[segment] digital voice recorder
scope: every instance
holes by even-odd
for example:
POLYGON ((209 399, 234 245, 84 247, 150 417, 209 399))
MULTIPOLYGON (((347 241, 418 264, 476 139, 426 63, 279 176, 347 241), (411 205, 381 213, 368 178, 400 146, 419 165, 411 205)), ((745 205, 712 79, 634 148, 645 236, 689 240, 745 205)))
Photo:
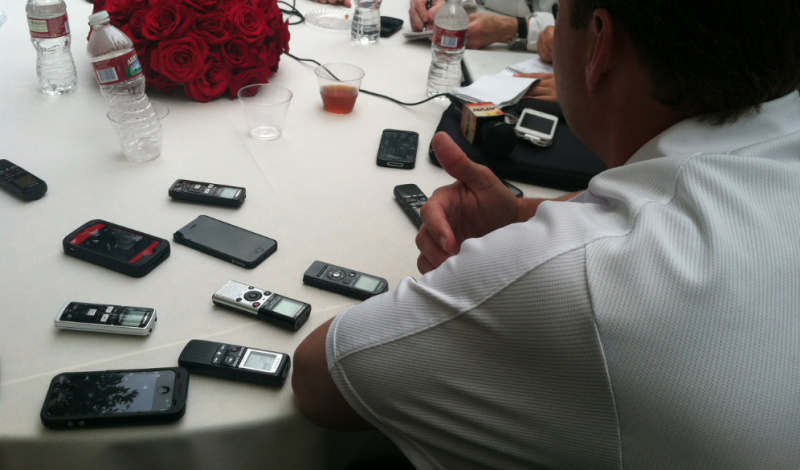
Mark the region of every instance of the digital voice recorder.
POLYGON ((157 319, 156 310, 151 308, 136 307, 90 303, 72 302, 67 302, 60 310, 55 318, 55 326, 62 329, 145 336, 151 333, 157 319))
POLYGON ((228 206, 238 207, 242 205, 246 196, 246 188, 239 187, 179 179, 174 182, 170 188, 168 193, 173 199, 228 206))
POLYGON ((179 357, 179 365, 194 373, 208 375, 240 381, 275 386, 281 386, 284 382, 290 368, 291 360, 287 354, 262 350, 246 347, 201 340, 191 340, 185 347, 179 357))
POLYGON ((414 184, 406 184, 395 186, 394 191, 394 196, 408 214, 417 227, 421 226, 423 222, 420 214, 420 210, 422 206, 428 199, 419 187, 414 184))
POLYGON ((212 296, 213 303, 217 305, 227 307, 275 324, 291 330, 297 330, 305 323, 311 312, 311 308, 309 304, 285 297, 275 293, 230 280, 212 296))
POLYGON ((41 198, 47 192, 47 186, 44 181, 9 161, 4 159, 0 159, 0 187, 25 200, 35 200, 41 198))
POLYGON ((362 300, 384 292, 389 288, 387 280, 356 271, 320 261, 315 261, 304 274, 303 283, 362 300))

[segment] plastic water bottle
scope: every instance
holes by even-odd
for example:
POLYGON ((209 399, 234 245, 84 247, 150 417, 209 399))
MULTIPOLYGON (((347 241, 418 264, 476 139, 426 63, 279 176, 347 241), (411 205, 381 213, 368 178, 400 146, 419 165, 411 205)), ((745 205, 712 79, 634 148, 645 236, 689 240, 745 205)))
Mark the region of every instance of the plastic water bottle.
POLYGON ((460 85, 461 77, 461 62, 466 43, 467 30, 469 22, 468 15, 462 5, 461 0, 447 0, 446 4, 438 11, 434 18, 434 27, 431 46, 432 54, 432 60, 428 75, 427 92, 429 96, 441 93, 446 93, 460 85))
POLYGON ((381 0, 358 0, 352 22, 351 35, 351 40, 364 44, 376 44, 379 38, 380 26, 380 8, 381 0))
POLYGON ((133 161, 148 161, 160 155, 161 133, 161 125, 157 114, 145 92, 146 82, 133 43, 127 35, 111 24, 107 11, 100 11, 89 16, 89 23, 92 29, 87 49, 101 92, 107 101, 109 109, 108 116, 113 121, 124 121, 127 127, 123 133, 118 132, 126 159, 133 161))
POLYGON ((57 95, 73 92, 77 87, 77 78, 75 65, 70 50, 71 37, 66 7, 64 0, 28 0, 26 6, 26 12, 32 43, 37 51, 37 72, 39 85, 43 92, 52 95, 57 95))

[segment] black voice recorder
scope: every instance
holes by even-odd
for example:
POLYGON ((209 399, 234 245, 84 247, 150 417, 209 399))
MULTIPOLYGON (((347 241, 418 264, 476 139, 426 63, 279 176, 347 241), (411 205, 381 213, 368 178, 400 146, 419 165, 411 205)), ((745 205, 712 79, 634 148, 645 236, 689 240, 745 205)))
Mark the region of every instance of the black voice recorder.
POLYGON ((228 344, 199 340, 191 340, 185 347, 179 357, 179 364, 191 372, 245 382, 274 386, 282 386, 290 369, 291 359, 287 354, 228 344))

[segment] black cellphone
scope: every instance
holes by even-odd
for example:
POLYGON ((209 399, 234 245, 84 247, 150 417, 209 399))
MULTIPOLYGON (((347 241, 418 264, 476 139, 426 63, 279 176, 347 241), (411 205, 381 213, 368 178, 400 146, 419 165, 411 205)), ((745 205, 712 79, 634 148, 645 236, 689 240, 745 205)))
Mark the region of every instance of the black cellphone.
POLYGON ((179 243, 218 258, 249 269, 254 268, 277 250, 277 241, 264 236, 221 221, 207 216, 202 215, 174 233, 174 240, 179 243))
POLYGON ((392 17, 382 16, 380 18, 380 38, 387 38, 399 30, 403 26, 404 20, 392 17))
POLYGON ((113 425, 167 422, 176 421, 184 415, 188 390, 189 374, 186 369, 179 367, 167 368, 60 373, 52 379, 40 416, 44 425, 53 428, 68 428, 75 429, 98 425, 113 425))
POLYGON ((72 232, 63 239, 62 245, 66 254, 132 277, 143 277, 170 256, 170 245, 167 240, 99 219, 95 219, 88 222, 72 232))
POLYGON ((414 168, 415 164, 418 144, 418 133, 411 131, 389 129, 385 129, 382 134, 379 146, 376 162, 378 166, 395 168, 410 169, 414 168))
POLYGON ((395 198, 401 205, 418 228, 422 225, 423 221, 420 214, 420 210, 423 204, 428 200, 427 196, 423 193, 419 187, 413 184, 407 184, 395 186, 394 191, 395 198))
POLYGON ((235 281, 230 280, 212 296, 212 302, 216 305, 233 309, 241 313, 247 314, 294 331, 298 330, 307 320, 311 312, 311 308, 309 304, 268 291, 235 281))
POLYGON ((523 192, 518 188, 509 182, 503 179, 499 179, 512 193, 515 197, 521 197, 523 196, 523 192))
POLYGON ((0 159, 0 187, 8 191, 26 201, 35 200, 41 198, 47 192, 47 186, 44 181, 9 161, 4 159, 0 159))
POLYGON ((233 186, 178 179, 171 186, 168 193, 173 199, 227 206, 240 207, 243 203, 246 197, 246 188, 233 186))
POLYGON ((388 283, 385 279, 320 261, 314 261, 304 274, 303 281, 306 284, 358 299, 363 300, 384 292, 388 290, 388 283))
POLYGON ((193 373, 208 375, 234 380, 272 386, 282 386, 291 367, 291 358, 287 354, 246 347, 200 340, 191 340, 182 351, 179 358, 179 364, 193 373))

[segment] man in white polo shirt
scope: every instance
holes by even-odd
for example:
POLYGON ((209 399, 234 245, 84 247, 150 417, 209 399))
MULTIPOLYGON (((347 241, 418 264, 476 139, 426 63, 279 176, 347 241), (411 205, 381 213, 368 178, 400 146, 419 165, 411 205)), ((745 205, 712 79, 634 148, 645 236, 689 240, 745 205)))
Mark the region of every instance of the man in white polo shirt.
POLYGON ((317 424, 338 429, 379 429, 394 441, 418 469, 521 468, 739 468, 800 469, 800 209, 800 28, 800 4, 794 0, 743 1, 702 0, 683 5, 664 0, 563 0, 555 30, 554 59, 559 99, 572 130, 611 168, 594 178, 586 191, 561 201, 516 200, 486 168, 471 163, 445 135, 436 135, 433 146, 442 165, 458 181, 435 192, 422 210, 424 224, 418 236, 420 280, 404 279, 395 290, 348 309, 310 334, 296 351, 293 385, 300 410, 317 424))

